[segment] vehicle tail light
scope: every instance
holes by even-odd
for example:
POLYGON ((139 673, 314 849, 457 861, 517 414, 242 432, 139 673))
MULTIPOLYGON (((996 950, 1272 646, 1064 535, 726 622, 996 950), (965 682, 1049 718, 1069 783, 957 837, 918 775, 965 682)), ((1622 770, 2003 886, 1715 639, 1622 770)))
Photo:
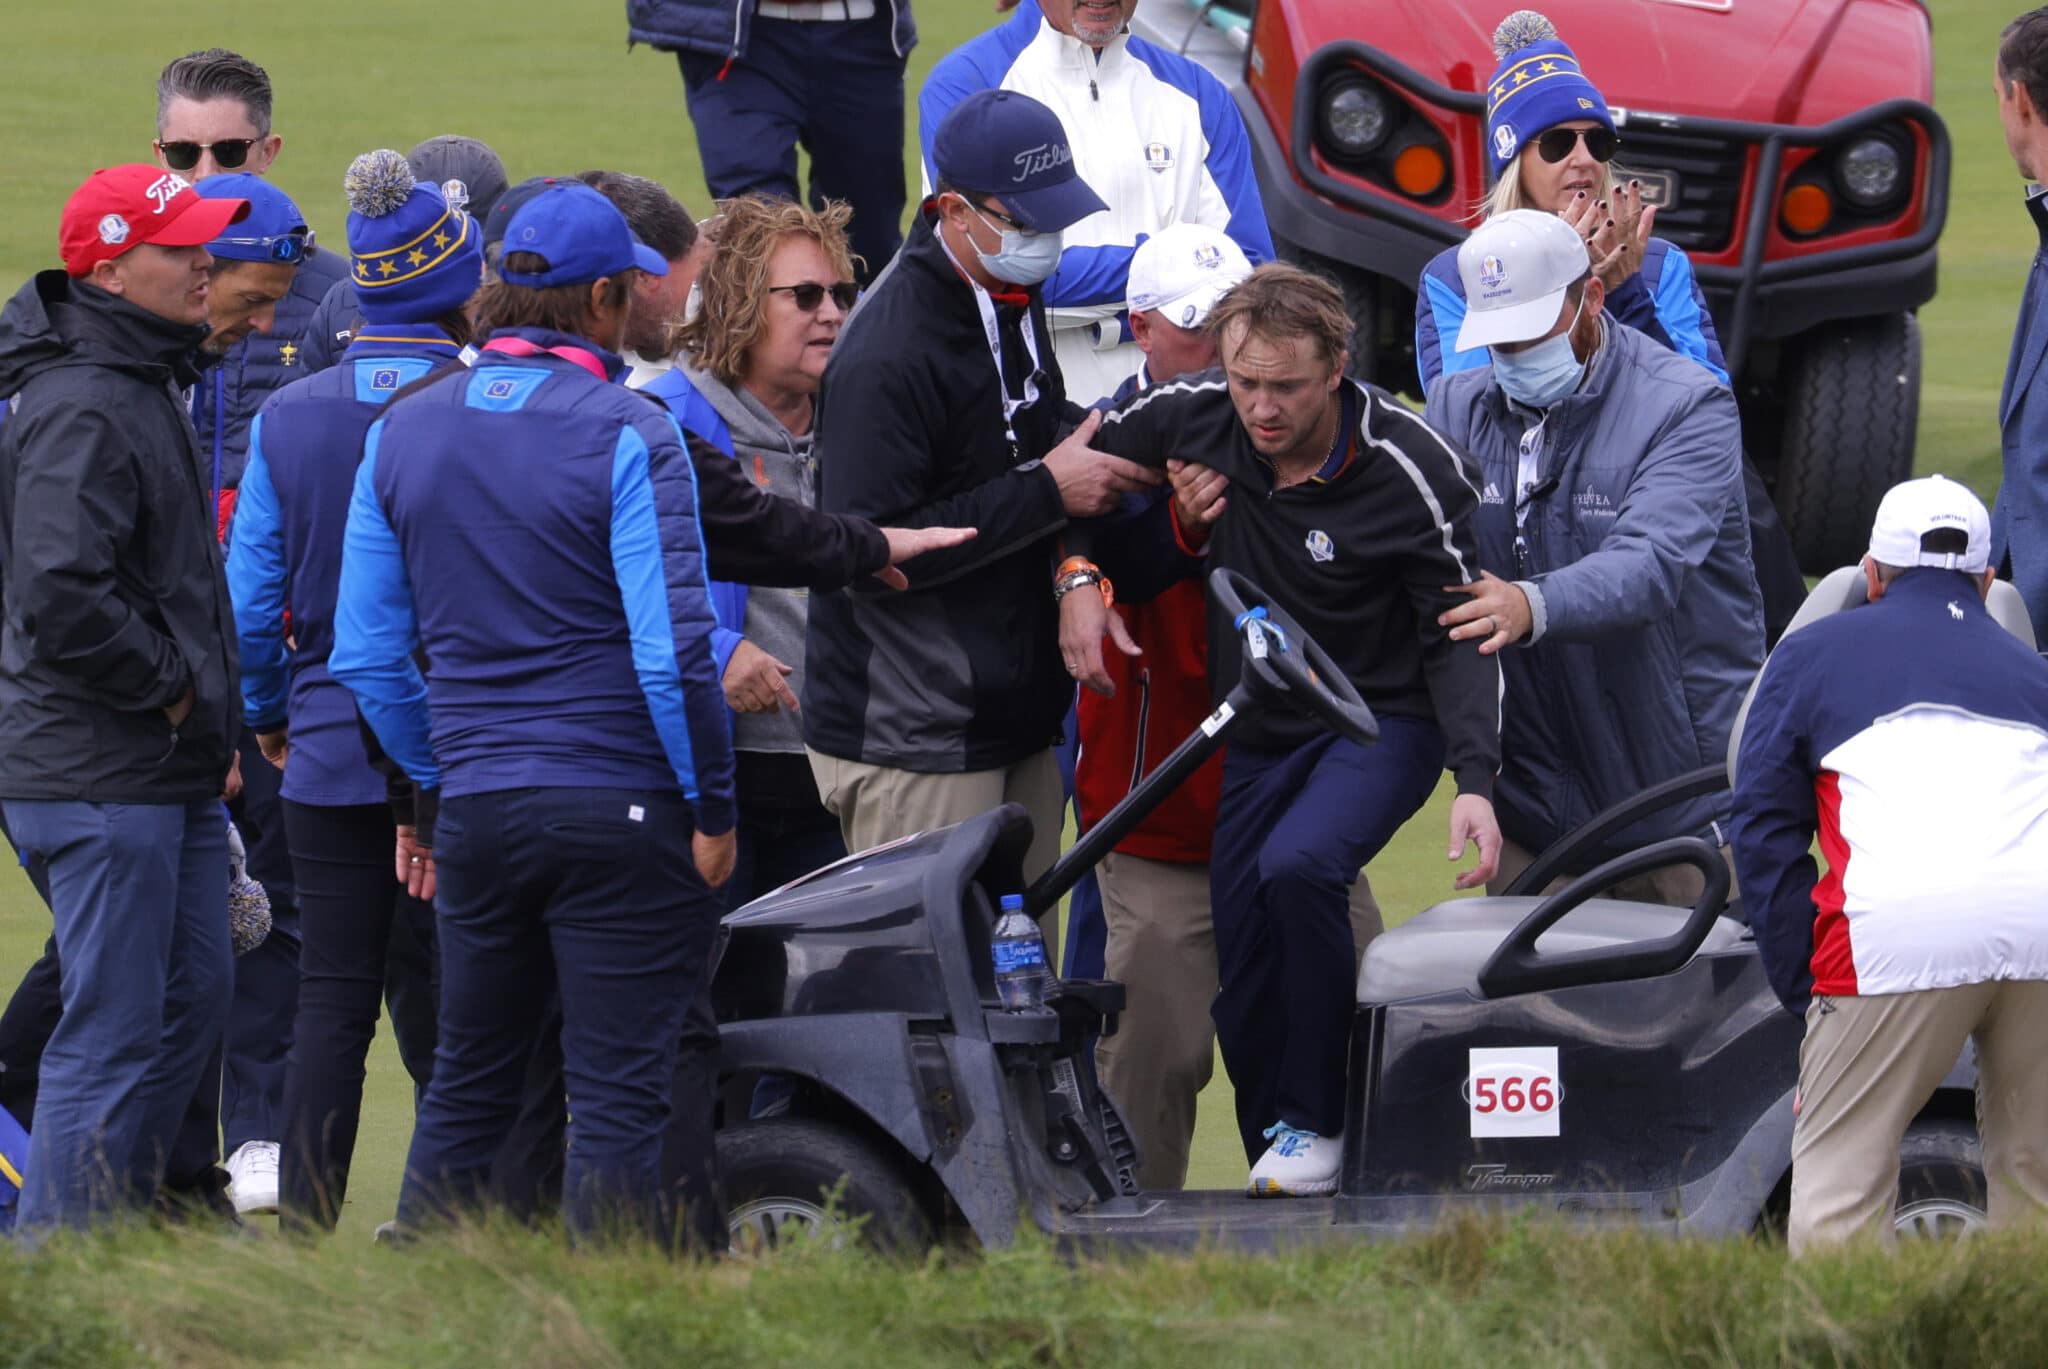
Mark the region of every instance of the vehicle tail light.
POLYGON ((1393 176, 1395 184, 1403 193, 1418 199, 1425 199, 1435 194, 1442 186, 1448 174, 1448 167, 1442 154, 1436 147, 1425 144, 1416 144, 1405 149, 1394 159, 1393 176))
POLYGON ((1787 231, 1795 236, 1811 236, 1825 228, 1833 216, 1834 206, 1832 199, 1823 187, 1809 182, 1794 185, 1786 191, 1781 202, 1781 219, 1787 231))

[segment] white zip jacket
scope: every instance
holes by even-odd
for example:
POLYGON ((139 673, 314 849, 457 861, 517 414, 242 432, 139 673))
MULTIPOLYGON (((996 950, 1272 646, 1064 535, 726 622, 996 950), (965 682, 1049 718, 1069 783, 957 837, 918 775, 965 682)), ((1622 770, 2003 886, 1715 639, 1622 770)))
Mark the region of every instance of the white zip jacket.
POLYGON ((1021 92, 1051 107, 1063 122, 1080 176, 1110 207, 1068 228, 1060 268, 1043 286, 1057 357, 1069 396, 1082 404, 1107 396, 1142 367, 1143 354, 1131 340, 1125 310, 1131 256, 1140 240, 1183 220, 1212 226, 1231 235, 1254 265, 1274 256, 1243 120, 1223 84, 1194 63, 1125 32, 1099 52, 1050 26, 1031 0, 1024 0, 1012 20, 964 44, 939 62, 922 89, 918 105, 927 195, 934 186, 931 146, 939 123, 957 102, 977 90, 997 88, 1021 92))

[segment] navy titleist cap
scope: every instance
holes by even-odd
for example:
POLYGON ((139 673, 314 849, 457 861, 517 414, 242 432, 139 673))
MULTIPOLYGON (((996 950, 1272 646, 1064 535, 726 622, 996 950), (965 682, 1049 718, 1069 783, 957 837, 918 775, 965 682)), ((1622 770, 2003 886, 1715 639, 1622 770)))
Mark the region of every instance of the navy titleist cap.
POLYGON ((936 178, 960 188, 994 196, 1009 216, 1033 232, 1057 232, 1108 207, 1076 173, 1068 137, 1057 115, 1044 104, 1013 90, 982 90, 957 103, 940 124, 933 140, 933 166, 936 178))
POLYGON ((513 285, 534 289, 591 282, 635 267, 657 277, 668 274, 668 262, 634 236, 619 210, 604 196, 580 182, 570 181, 546 187, 520 207, 507 224, 499 267, 500 278, 513 285), (506 270, 505 257, 522 252, 544 257, 549 269, 538 272, 506 270))

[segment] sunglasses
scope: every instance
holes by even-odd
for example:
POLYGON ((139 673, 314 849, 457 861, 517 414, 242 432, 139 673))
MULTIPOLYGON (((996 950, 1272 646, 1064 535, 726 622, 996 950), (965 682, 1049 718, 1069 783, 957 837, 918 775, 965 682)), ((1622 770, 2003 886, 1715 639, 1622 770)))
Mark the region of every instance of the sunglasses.
POLYGON ((1614 157, 1620 141, 1616 134, 1602 125, 1586 129, 1559 127, 1549 129, 1535 140, 1539 154, 1545 162, 1555 164, 1569 156, 1578 142, 1583 138, 1588 153, 1599 163, 1607 163, 1614 157))
POLYGON ((208 143, 186 141, 158 142, 154 144, 170 169, 182 172, 194 169, 203 154, 210 152, 218 165, 224 168, 233 169, 243 166, 252 148, 263 139, 231 139, 208 143))
POLYGON ((813 281, 795 285, 768 287, 770 293, 785 292, 790 294, 797 308, 804 313, 815 313, 822 305, 828 292, 836 306, 843 312, 851 310, 859 297, 859 286, 850 282, 841 282, 826 286, 813 281))
POLYGON ((266 248, 271 261, 288 264, 298 264, 311 254, 315 245, 315 231, 309 228, 285 234, 263 237, 226 237, 215 239, 214 243, 234 246, 266 248))

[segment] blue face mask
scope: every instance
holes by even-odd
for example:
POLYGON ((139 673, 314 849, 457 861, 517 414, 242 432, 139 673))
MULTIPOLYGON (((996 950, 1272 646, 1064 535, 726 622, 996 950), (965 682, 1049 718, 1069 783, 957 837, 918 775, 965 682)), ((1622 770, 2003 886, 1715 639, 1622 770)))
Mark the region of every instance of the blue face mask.
POLYGON ((1063 245, 1063 235, 1058 232, 1028 233, 1000 226, 987 218, 970 202, 969 206, 986 225, 1001 232, 1001 249, 993 254, 982 252, 977 246, 976 254, 985 270, 1000 280, 1023 286, 1035 285, 1047 279, 1058 267, 1063 245))
POLYGON ((1513 353, 1496 348, 1491 350, 1491 363, 1497 382, 1510 398, 1529 408, 1545 410, 1574 391, 1584 378, 1586 363, 1578 360, 1571 341, 1584 308, 1583 298, 1571 324, 1563 333, 1513 353))

